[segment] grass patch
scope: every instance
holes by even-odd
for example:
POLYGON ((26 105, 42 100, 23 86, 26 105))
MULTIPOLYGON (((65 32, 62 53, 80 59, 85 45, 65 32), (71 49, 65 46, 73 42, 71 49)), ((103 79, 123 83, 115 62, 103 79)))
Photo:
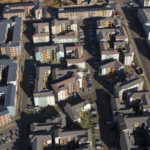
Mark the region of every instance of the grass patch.
POLYGON ((124 66, 124 71, 129 72, 135 72, 134 68, 130 66, 124 66))
POLYGON ((92 133, 92 142, 94 149, 96 149, 95 146, 96 146, 95 143, 95 138, 94 134, 95 132, 93 127, 92 116, 91 112, 89 111, 85 112, 83 112, 81 119, 80 126, 83 128, 90 128, 92 133))

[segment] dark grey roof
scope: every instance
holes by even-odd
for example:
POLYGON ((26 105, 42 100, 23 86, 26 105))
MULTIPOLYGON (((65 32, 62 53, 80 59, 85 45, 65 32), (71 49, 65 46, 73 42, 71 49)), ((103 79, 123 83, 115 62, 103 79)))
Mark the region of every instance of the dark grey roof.
POLYGON ((115 10, 116 9, 115 5, 108 5, 110 6, 106 5, 103 5, 99 6, 101 5, 98 5, 94 6, 88 6, 84 7, 86 6, 74 7, 64 8, 60 8, 58 12, 60 13, 64 13, 77 12, 87 11, 102 10, 115 10), (106 7, 107 6, 109 7, 106 7))
MULTIPOLYGON (((45 77, 45 72, 46 72, 50 71, 51 74, 51 68, 50 65, 45 65, 47 66, 37 66, 36 69, 36 74, 35 89, 35 93, 42 92, 43 91, 44 93, 43 88, 44 84, 43 80, 45 77)), ((47 89, 46 91, 48 91, 47 89)))
POLYGON ((27 2, 17 3, 13 3, 6 5, 6 7, 9 6, 10 8, 13 7, 28 6, 35 6, 34 2, 29 1, 31 2, 27 2))
POLYGON ((42 52, 46 50, 51 50, 49 51, 53 50, 57 52, 61 51, 64 52, 64 48, 63 44, 57 44, 59 45, 55 45, 43 46, 39 46, 35 48, 35 53, 40 52, 42 52))
POLYGON ((0 116, 3 116, 9 113, 8 109, 6 108, 0 108, 0 116))
POLYGON ((15 104, 15 95, 16 89, 16 85, 11 84, 7 86, 7 92, 5 96, 5 107, 12 106, 16 105, 15 104))
POLYGON ((137 74, 134 72, 130 73, 129 75, 127 75, 126 79, 127 80, 122 83, 120 82, 115 85, 115 89, 119 90, 128 88, 138 83, 144 82, 142 78, 137 74))
POLYGON ((7 22, 6 21, 2 21, 1 23, 0 21, 0 43, 1 43, 5 42, 5 35, 7 28, 7 22))
POLYGON ((20 38, 21 34, 21 28, 22 18, 20 17, 16 17, 15 20, 15 24, 13 32, 13 38, 12 42, 19 42, 21 37, 20 38))
POLYGON ((24 13, 26 12, 22 9, 14 9, 7 11, 3 11, 3 14, 16 13, 21 12, 19 13, 24 13))
POLYGON ((112 67, 118 68, 119 69, 123 67, 123 64, 118 60, 110 60, 112 61, 105 62, 100 65, 100 66, 102 69, 112 67))
POLYGON ((9 67, 8 70, 7 83, 9 83, 13 81, 17 81, 16 80, 17 75, 16 74, 18 67, 17 63, 10 59, 0 59, 0 67, 3 66, 8 66, 9 67))
MULTIPOLYGON (((16 72, 17 73, 18 66, 17 63, 12 61, 10 65, 9 66, 8 75, 7 79, 7 83, 11 82, 12 81, 16 81, 17 76, 16 72)), ((0 65, 1 65, 1 64, 0 63, 0 65)))

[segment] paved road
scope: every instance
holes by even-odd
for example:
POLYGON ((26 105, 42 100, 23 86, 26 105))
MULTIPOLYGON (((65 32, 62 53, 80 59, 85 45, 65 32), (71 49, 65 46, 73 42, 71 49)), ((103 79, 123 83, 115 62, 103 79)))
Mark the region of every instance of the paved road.
POLYGON ((145 75, 145 79, 148 84, 147 84, 150 90, 150 52, 149 48, 146 43, 142 29, 140 23, 137 18, 137 10, 133 8, 127 8, 125 2, 127 2, 127 0, 125 1, 119 0, 117 1, 118 3, 119 9, 122 13, 122 17, 127 19, 129 21, 129 25, 126 23, 125 23, 127 31, 128 31, 129 38, 132 45, 134 49, 136 56, 139 61, 140 64, 143 69, 145 75))
MULTIPOLYGON (((94 61, 98 58, 99 60, 99 50, 97 46, 97 43, 92 42, 91 38, 90 40, 89 37, 89 33, 87 30, 89 29, 86 29, 85 36, 87 37, 85 40, 86 48, 85 46, 84 56, 87 61, 89 65, 89 69, 91 70, 91 74, 94 86, 94 91, 92 94, 91 99, 96 101, 98 111, 100 128, 100 139, 104 141, 103 142, 104 150, 109 150, 113 144, 117 141, 116 137, 115 132, 111 130, 111 125, 107 125, 106 122, 108 121, 112 121, 111 111, 110 104, 110 97, 111 93, 108 92, 100 83, 99 77, 96 75, 98 70, 98 65, 94 64, 94 61), (96 51, 96 53, 95 55, 91 54, 94 53, 91 51, 96 51), (97 48, 92 48, 94 46, 97 48)), ((94 33, 93 38, 95 41, 96 37, 95 29, 94 27, 92 28, 94 33)))

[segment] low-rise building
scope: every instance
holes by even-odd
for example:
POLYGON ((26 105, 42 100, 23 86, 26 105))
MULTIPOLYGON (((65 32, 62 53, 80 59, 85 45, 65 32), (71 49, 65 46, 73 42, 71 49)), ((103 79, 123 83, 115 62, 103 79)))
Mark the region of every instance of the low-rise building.
POLYGON ((93 17, 109 17, 113 16, 113 12, 114 14, 116 7, 115 9, 115 5, 103 6, 104 5, 100 5, 96 6, 88 6, 72 7, 64 8, 60 8, 58 12, 58 18, 62 19, 77 20, 81 20, 93 17))
POLYGON ((80 91, 82 87, 83 72, 81 72, 78 68, 72 69, 64 69, 54 68, 52 74, 52 78, 54 83, 51 85, 55 95, 58 101, 67 99, 68 98, 74 94, 75 93, 80 91))
POLYGON ((55 104, 55 98, 53 92, 49 90, 48 85, 48 80, 51 73, 51 69, 49 65, 45 66, 37 66, 36 69, 36 73, 35 88, 33 95, 34 97, 34 102, 36 107, 45 107, 50 105, 54 106, 55 104))
POLYGON ((4 108, 0 109, 0 127, 1 127, 9 123, 10 121, 11 123, 11 119, 10 114, 7 108, 4 108))
POLYGON ((91 108, 91 104, 86 100, 81 102, 80 102, 77 104, 71 106, 71 105, 67 103, 67 104, 64 108, 64 110, 66 114, 72 122, 77 123, 79 123, 81 121, 81 117, 82 113, 90 110, 91 108))
POLYGON ((83 57, 83 46, 68 46, 64 49, 66 49, 66 56, 67 66, 70 66, 75 65, 81 68, 85 69, 86 65, 86 63, 83 57))
POLYGON ((100 65, 99 69, 99 73, 103 76, 103 75, 107 75, 111 73, 119 73, 124 71, 124 66, 123 65, 120 61, 116 60, 112 60, 112 61, 105 62, 100 65))
POLYGON ((54 19, 51 24, 52 35, 53 34, 59 34, 66 31, 73 31, 77 32, 78 30, 77 21, 73 20, 60 20, 54 19))
POLYGON ((57 45, 45 46, 40 46, 35 48, 35 57, 37 62, 39 61, 41 63, 45 63, 56 62, 60 62, 64 60, 64 46, 61 44, 57 45))
POLYGON ((22 29, 22 19, 18 17, 16 17, 14 21, 12 20, 2 20, 0 23, 0 54, 3 55, 8 56, 12 58, 16 57, 21 55, 21 45, 22 29))
POLYGON ((50 34, 49 27, 49 23, 44 22, 42 23, 35 23, 33 24, 35 28, 35 33, 33 35, 33 43, 43 43, 51 41, 50 40, 50 34))
POLYGON ((22 17, 22 19, 25 19, 26 16, 32 15, 32 14, 34 11, 35 4, 32 2, 25 2, 23 3, 12 3, 5 6, 3 10, 3 17, 9 19, 12 17, 18 16, 16 17, 22 17))
POLYGON ((144 82, 142 78, 134 72, 131 73, 126 76, 126 77, 125 81, 121 83, 122 82, 118 82, 114 87, 114 93, 115 97, 120 97, 118 98, 122 99, 126 96, 126 92, 133 91, 139 91, 143 90, 143 86, 144 82))

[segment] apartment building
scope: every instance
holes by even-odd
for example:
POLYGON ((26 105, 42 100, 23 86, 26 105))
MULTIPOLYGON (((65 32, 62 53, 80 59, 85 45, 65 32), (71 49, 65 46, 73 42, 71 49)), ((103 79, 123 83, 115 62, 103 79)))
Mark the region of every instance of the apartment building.
POLYGON ((73 20, 60 20, 54 19, 51 24, 52 35, 53 34, 59 34, 63 32, 69 31, 73 31, 77 32, 78 30, 77 21, 73 20))
POLYGON ((47 66, 43 65, 45 66, 37 66, 36 69, 36 74, 35 85, 35 89, 33 94, 35 106, 38 107, 45 107, 50 105, 54 106, 55 104, 55 98, 53 92, 49 90, 49 86, 48 88, 49 82, 48 84, 50 73, 51 75, 51 68, 48 64, 47 66))
POLYGON ((61 44, 57 45, 45 46, 40 46, 35 48, 35 57, 37 62, 44 63, 56 62, 60 62, 64 60, 64 52, 65 54, 64 50, 64 46, 61 44))
POLYGON ((35 33, 33 35, 33 43, 43 43, 51 41, 50 40, 50 34, 49 27, 49 23, 48 23, 42 22, 44 23, 34 23, 33 25, 35 28, 35 33))
POLYGON ((117 18, 108 18, 104 19, 101 19, 96 21, 96 25, 98 29, 111 28, 116 28, 114 27, 118 28, 121 27, 121 20, 117 18))
POLYGON ((126 76, 126 80, 125 81, 121 83, 122 82, 118 82, 114 87, 114 95, 115 97, 119 97, 120 99, 124 99, 122 98, 126 97, 126 92, 133 91, 139 91, 143 90, 143 86, 144 82, 142 78, 134 72, 131 73, 126 76))
POLYGON ((116 123, 118 127, 119 134, 120 140, 120 149, 123 150, 127 150, 136 149, 141 150, 146 148, 147 149, 150 145, 150 138, 148 135, 150 130, 150 126, 149 122, 150 118, 149 116, 150 112, 150 108, 149 95, 147 92, 139 91, 128 91, 127 94, 126 98, 123 100, 117 97, 112 97, 111 102, 114 123, 116 123))
POLYGON ((110 44, 106 42, 100 42, 99 45, 100 49, 101 59, 102 62, 108 60, 112 59, 113 60, 119 60, 119 54, 118 50, 116 50, 112 48, 110 48, 110 44))
POLYGON ((54 147, 60 149, 64 148, 67 149, 76 149, 82 150, 84 149, 93 150, 92 141, 92 134, 90 129, 83 129, 71 130, 67 130, 62 127, 64 127, 62 122, 66 119, 65 116, 63 116, 59 114, 58 116, 53 116, 55 117, 51 119, 47 119, 46 122, 40 123, 32 123, 30 126, 30 132, 29 137, 32 148, 32 150, 54 149, 52 148, 54 147), (69 144, 70 143, 72 144, 69 144))
POLYGON ((145 36, 146 34, 148 44, 150 45, 150 18, 149 14, 150 12, 150 8, 145 8, 141 9, 138 9, 138 18, 142 26, 144 31, 145 31, 145 36))
POLYGON ((128 35, 126 29, 125 31, 125 27, 122 26, 117 29, 116 30, 116 34, 118 35, 115 36, 115 40, 118 41, 123 41, 128 42, 128 35))
POLYGON ((56 147, 64 148, 68 149, 67 148, 69 145, 70 149, 77 149, 81 150, 85 149, 85 148, 89 150, 93 150, 92 141, 92 134, 90 129, 84 129, 68 130, 64 130, 59 128, 54 131, 54 138, 56 147), (68 145, 71 141, 72 144, 68 145))
POLYGON ((52 148, 53 145, 52 140, 52 132, 55 128, 53 127, 57 127, 56 126, 60 128, 61 128, 62 120, 61 116, 59 115, 57 116, 52 117, 54 118, 48 119, 44 122, 42 123, 37 123, 35 122, 30 125, 30 132, 29 137, 32 148, 32 150, 41 150, 48 148, 52 148))
POLYGON ((83 57, 83 46, 68 46, 65 48, 66 52, 66 58, 67 66, 70 66, 75 65, 81 68, 85 69, 86 65, 86 63, 83 57))
POLYGON ((6 109, 8 108, 3 108, 1 109, 0 110, 0 127, 1 127, 9 123, 10 121, 11 123, 11 118, 8 110, 6 109))
POLYGON ((149 93, 147 92, 141 91, 137 91, 135 92, 127 92, 126 102, 129 107, 134 107, 135 104, 138 104, 139 109, 142 110, 143 110, 143 112, 149 111, 150 107, 150 102, 149 93))
POLYGON ((52 36, 52 41, 55 43, 53 44, 66 43, 74 43, 78 42, 78 33, 73 31, 69 31, 71 32, 67 32, 63 34, 55 35, 52 36))
POLYGON ((71 106, 71 105, 67 103, 65 107, 64 106, 64 110, 66 114, 73 123, 79 123, 81 120, 82 113, 87 111, 91 110, 91 104, 86 100, 84 101, 82 101, 76 104, 71 106))
POLYGON ((150 0, 139 0, 139 3, 144 7, 149 7, 150 5, 150 0))
POLYGON ((52 84, 51 85, 55 95, 58 101, 67 99, 68 98, 74 94, 75 93, 79 92, 81 90, 82 86, 83 73, 80 69, 76 68, 70 69, 72 68, 63 69, 59 68, 55 68, 54 70, 53 68, 52 74, 52 78, 54 83, 52 84))
POLYGON ((113 12, 114 14, 116 7, 115 9, 115 5, 103 6, 104 5, 100 5, 96 6, 88 6, 72 7, 64 8, 60 8, 58 12, 58 18, 62 19, 77 20, 81 20, 93 17, 109 17, 113 16, 113 12))
POLYGON ((0 91, 1 95, 0 96, 2 103, 0 105, 0 111, 2 108, 6 108, 11 116, 15 116, 16 112, 17 102, 17 97, 18 81, 18 67, 17 63, 11 60, 7 59, 1 59, 0 62, 0 79, 0 91))
POLYGON ((9 56, 11 58, 17 57, 21 55, 21 46, 22 30, 23 26, 22 23, 22 19, 18 17, 16 17, 14 21, 12 20, 2 20, 0 23, 0 54, 2 55, 9 56))
POLYGON ((116 32, 116 29, 114 28, 105 28, 107 29, 103 28, 105 29, 98 29, 96 30, 97 40, 99 42, 110 42, 112 36, 115 36, 116 32))
POLYGON ((122 63, 120 61, 116 60, 110 60, 112 61, 108 61, 101 64, 99 68, 99 75, 100 73, 103 77, 103 75, 107 75, 117 73, 123 72, 124 71, 124 67, 122 63))
POLYGON ((34 11, 35 4, 32 2, 26 2, 22 3, 12 3, 5 6, 3 10, 3 17, 9 19, 12 17, 16 16, 18 17, 22 17, 22 19, 25 19, 26 16, 32 15, 32 14, 34 11))

